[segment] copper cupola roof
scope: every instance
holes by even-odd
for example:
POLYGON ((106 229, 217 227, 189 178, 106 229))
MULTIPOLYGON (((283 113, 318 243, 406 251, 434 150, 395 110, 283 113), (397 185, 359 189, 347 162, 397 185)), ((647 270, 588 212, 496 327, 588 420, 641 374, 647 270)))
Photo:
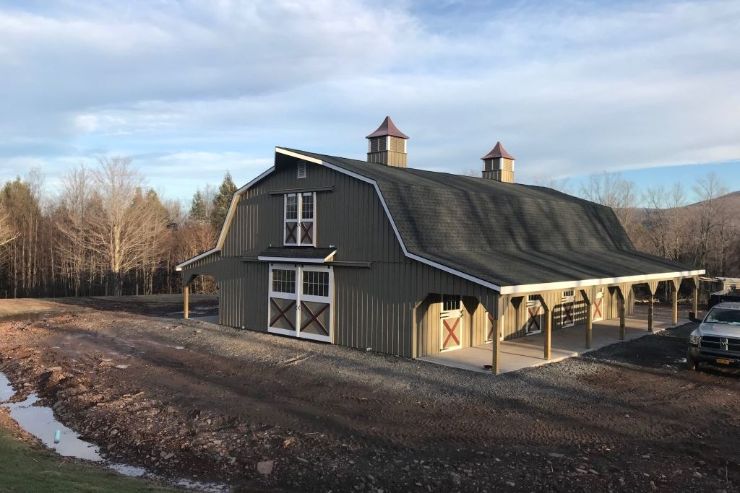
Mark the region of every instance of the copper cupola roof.
POLYGON ((488 154, 481 158, 482 160, 497 158, 506 158, 512 160, 516 159, 507 152, 499 140, 496 144, 493 148, 488 154))
POLYGON ((399 130, 389 116, 386 117, 381 124, 373 133, 369 134, 366 138, 373 138, 378 137, 391 136, 400 138, 404 139, 408 139, 409 137, 399 130))

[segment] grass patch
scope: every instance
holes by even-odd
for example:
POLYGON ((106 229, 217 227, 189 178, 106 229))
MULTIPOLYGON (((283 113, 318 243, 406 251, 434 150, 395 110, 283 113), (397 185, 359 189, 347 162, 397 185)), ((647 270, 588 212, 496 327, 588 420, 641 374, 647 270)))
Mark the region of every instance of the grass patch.
POLYGON ((176 490, 161 487, 141 479, 127 478, 99 467, 66 461, 48 451, 35 448, 15 438, 5 429, 0 426, 0 492, 71 492, 172 492, 176 490))

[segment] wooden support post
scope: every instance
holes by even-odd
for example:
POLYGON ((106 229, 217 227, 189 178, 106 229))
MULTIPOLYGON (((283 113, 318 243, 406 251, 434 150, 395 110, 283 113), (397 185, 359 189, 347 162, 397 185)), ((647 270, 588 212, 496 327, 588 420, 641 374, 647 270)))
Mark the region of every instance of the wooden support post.
POLYGON ((698 318, 698 310, 699 288, 699 281, 697 276, 693 276, 693 294, 692 307, 694 314, 694 316, 698 318))
POLYGON ((626 326, 626 301, 627 295, 625 286, 619 286, 617 291, 618 299, 619 325, 619 337, 621 341, 625 340, 626 326))
POLYGON ((675 279, 670 282, 671 289, 672 311, 672 324, 674 327, 678 325, 678 296, 681 279, 675 279))
POLYGON ((586 334, 585 345, 586 349, 591 349, 592 343, 593 322, 592 309, 592 305, 589 303, 587 306, 588 313, 587 311, 586 328, 586 334))
POLYGON ((492 350, 491 371, 494 375, 499 373, 500 349, 500 338, 505 318, 505 312, 510 300, 509 296, 500 295, 496 303, 496 309, 492 321, 492 350))
POLYGON ((551 359, 551 348, 552 326, 552 318, 553 312, 552 308, 548 304, 547 308, 545 320, 544 348, 544 359, 549 360, 551 359))
POLYGON ((649 296, 648 315, 648 323, 647 330, 652 333, 654 330, 654 299, 657 289, 659 281, 648 281, 647 284, 649 290, 650 298, 649 296))
POLYGON ((419 356, 418 339, 420 327, 419 326, 419 321, 418 312, 420 307, 423 303, 423 301, 420 301, 414 304, 412 314, 412 326, 413 330, 412 337, 412 354, 413 358, 418 358, 419 356))
POLYGON ((185 319, 189 319, 189 284, 185 284, 183 287, 183 318, 185 319))
POLYGON ((492 322, 492 352, 491 371, 494 375, 498 374, 499 370, 500 342, 500 319, 494 318, 492 322))
POLYGON ((583 298, 586 304, 586 315, 585 338, 585 345, 586 349, 590 349, 592 345, 593 319, 593 302, 595 298, 595 292, 592 287, 588 289, 582 289, 581 292, 583 298))

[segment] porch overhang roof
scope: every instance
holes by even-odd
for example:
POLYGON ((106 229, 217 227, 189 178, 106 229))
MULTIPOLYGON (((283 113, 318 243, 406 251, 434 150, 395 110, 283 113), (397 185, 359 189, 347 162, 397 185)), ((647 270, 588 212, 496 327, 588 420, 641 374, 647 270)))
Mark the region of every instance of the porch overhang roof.
POLYGON ((331 247, 325 248, 303 247, 270 247, 260 253, 257 257, 259 261, 281 263, 311 263, 320 264, 330 262, 338 249, 331 247))

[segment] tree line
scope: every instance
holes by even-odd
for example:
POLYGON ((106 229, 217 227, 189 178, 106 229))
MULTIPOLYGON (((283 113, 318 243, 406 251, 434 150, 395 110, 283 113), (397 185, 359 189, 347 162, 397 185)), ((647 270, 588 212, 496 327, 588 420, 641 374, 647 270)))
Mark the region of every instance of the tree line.
MULTIPOLYGON (((43 196, 42 178, 38 172, 33 171, 26 177, 7 182, 0 191, 0 297, 45 297, 173 293, 181 291, 181 281, 174 267, 180 262, 212 247, 236 188, 228 172, 217 192, 208 187, 196 193, 189 214, 178 201, 163 200, 155 190, 144 186, 144 179, 128 158, 103 158, 92 168, 79 166, 64 176, 58 195, 52 198, 43 196)), ((200 280, 197 289, 209 292, 215 287, 206 280, 200 280)))
POLYGON ((650 187, 640 191, 634 182, 625 179, 619 174, 592 175, 580 189, 580 195, 589 200, 609 206, 613 209, 638 250, 687 265, 706 269, 708 275, 732 277, 740 277, 740 218, 737 214, 740 198, 738 194, 728 195, 729 191, 722 183, 716 174, 711 173, 693 183, 690 189, 695 201, 689 201, 689 193, 682 183, 677 182, 670 186, 661 185, 650 187))
MULTIPOLYGON (((237 188, 228 172, 217 189, 207 186, 196 191, 188 208, 177 201, 163 199, 155 190, 145 186, 143 177, 128 158, 101 158, 93 167, 79 166, 66 173, 55 196, 46 195, 41 175, 36 171, 8 182, 0 190, 0 297, 44 297, 174 293, 181 291, 181 278, 174 268, 178 263, 213 247, 237 188)), ((591 177, 576 193, 586 199, 612 207, 639 250, 690 265, 704 267, 710 275, 740 276, 740 220, 733 217, 725 195, 727 191, 715 175, 709 175, 692 186, 698 203, 688 206, 688 192, 679 182, 668 188, 660 186, 640 191, 635 184, 615 173, 591 177)), ((211 292, 216 290, 212 280, 199 278, 194 283, 195 292, 211 292)), ((548 182, 548 186, 570 192, 567 182, 548 182)))

